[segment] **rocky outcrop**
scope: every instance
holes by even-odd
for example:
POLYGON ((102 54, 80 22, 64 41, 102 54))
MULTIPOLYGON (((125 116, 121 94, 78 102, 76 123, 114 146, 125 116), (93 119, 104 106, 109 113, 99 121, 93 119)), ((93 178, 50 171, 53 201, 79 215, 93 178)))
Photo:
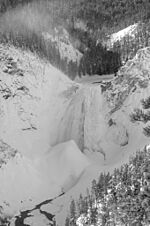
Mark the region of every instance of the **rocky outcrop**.
POLYGON ((126 99, 139 88, 141 89, 145 89, 149 86, 150 70, 150 48, 148 47, 138 51, 136 55, 133 59, 128 61, 119 71, 116 78, 112 81, 110 86, 108 88, 105 93, 106 98, 109 104, 111 109, 111 113, 115 112, 116 111, 122 107, 126 99))

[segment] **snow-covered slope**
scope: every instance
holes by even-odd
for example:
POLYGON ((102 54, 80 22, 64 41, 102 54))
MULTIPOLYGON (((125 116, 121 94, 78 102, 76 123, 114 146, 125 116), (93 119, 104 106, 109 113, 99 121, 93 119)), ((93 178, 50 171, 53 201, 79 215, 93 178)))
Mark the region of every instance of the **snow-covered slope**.
POLYGON ((123 38, 128 37, 131 39, 133 39, 134 38, 138 28, 139 24, 137 23, 132 25, 131 25, 109 36, 107 44, 108 47, 112 47, 114 43, 118 42, 117 41, 121 42, 123 38))
POLYGON ((75 184, 80 175, 84 170, 90 163, 87 157, 79 150, 77 146, 73 140, 67 142, 58 144, 53 148, 47 152, 46 151, 45 155, 41 156, 37 159, 36 160, 36 168, 46 177, 47 181, 50 179, 54 184, 58 184, 62 189, 63 192, 65 192, 75 184))
POLYGON ((63 97, 62 92, 66 92, 66 89, 70 88, 70 96, 79 85, 75 84, 59 71, 47 63, 42 61, 31 53, 24 52, 13 47, 1 45, 0 60, 0 121, 1 125, 0 130, 0 138, 3 140, 0 149, 1 162, 3 166, 0 170, 0 175, 1 185, 0 192, 2 211, 2 217, 11 216, 20 209, 27 209, 32 207, 36 204, 57 195, 70 188, 76 181, 80 175, 89 164, 88 157, 84 156, 73 141, 55 147, 55 151, 50 147, 57 143, 57 136, 60 122, 68 105, 65 97, 63 97), (4 153, 9 150, 7 155, 4 153), (14 151, 11 150, 17 150, 20 152, 14 151))
POLYGON ((55 197, 65 192, 73 186, 78 180, 81 175, 84 171, 86 167, 90 164, 88 159, 80 151, 74 142, 72 141, 57 145, 56 147, 50 150, 42 156, 33 160, 23 156, 21 153, 17 152, 9 147, 9 146, 2 142, 1 144, 3 156, 3 162, 2 166, 0 170, 0 179, 1 183, 0 190, 0 201, 1 205, 0 222, 7 217, 11 218, 19 211, 34 209, 38 204, 55 197))
POLYGON ((29 53, 18 50, 12 47, 1 46, 1 70, 0 77, 1 93, 0 97, 1 101, 1 122, 0 137, 7 143, 18 150, 25 155, 31 158, 41 154, 48 150, 49 147, 71 139, 75 140, 82 151, 86 148, 95 150, 102 135, 102 126, 105 127, 105 114, 106 108, 100 88, 95 86, 95 87, 85 86, 71 81, 63 74, 49 64, 39 59, 35 56, 29 53), (95 118, 91 120, 94 114, 95 118))
MULTIPOLYGON (((118 76, 111 81, 100 81, 97 85, 80 83, 73 82, 58 70, 29 52, 23 51, 10 46, 0 45, 0 139, 13 150, 18 150, 12 155, 6 155, 7 162, 4 160, 5 165, 0 170, 0 176, 2 183, 0 190, 3 198, 2 202, 3 216, 4 214, 6 205, 13 213, 7 215, 12 215, 19 209, 29 209, 39 203, 52 197, 56 196, 62 192, 67 191, 67 195, 58 200, 59 211, 58 218, 63 216, 62 211, 64 202, 67 208, 65 200, 69 200, 69 195, 78 194, 89 184, 91 179, 98 170, 111 170, 125 162, 131 154, 144 146, 149 140, 142 132, 143 126, 141 123, 133 124, 130 119, 130 115, 136 107, 139 107, 141 99, 149 96, 150 49, 147 48, 140 50, 134 59, 130 61, 119 71, 118 76), (72 186, 74 187, 69 191, 72 186)), ((2 151, 9 148, 1 148, 2 151)))
POLYGON ((8 143, 19 150, 26 155, 30 156, 33 151, 33 146, 36 153, 46 150, 55 140, 58 121, 63 115, 64 108, 67 104, 60 98, 61 92, 65 90, 73 84, 67 77, 50 65, 39 59, 31 53, 23 52, 12 47, 5 46, 1 46, 0 57, 0 103, 1 107, 0 118, 0 122, 1 126, 0 131, 0 137, 8 143))
MULTIPOLYGON (((88 109, 86 104, 85 119, 91 110, 91 114, 89 118, 90 122, 88 124, 93 134, 89 133, 89 137, 95 138, 89 143, 95 145, 98 140, 99 147, 94 150, 103 150, 105 161, 99 158, 98 153, 87 152, 87 149, 83 151, 91 158, 98 160, 100 166, 99 170, 110 171, 128 161, 129 157, 137 151, 144 148, 145 144, 149 144, 149 137, 146 137, 143 133, 143 123, 141 122, 132 123, 130 116, 133 112, 135 108, 139 108, 141 105, 141 100, 150 96, 149 86, 150 84, 149 80, 150 74, 150 49, 148 48, 143 48, 145 49, 139 50, 135 58, 127 63, 118 73, 117 77, 113 80, 111 82, 105 81, 99 83, 98 87, 92 87, 88 85, 89 90, 86 94, 86 98, 89 100, 91 93, 98 92, 98 88, 102 90, 101 97, 97 95, 98 100, 96 106, 100 106, 102 102, 101 101, 103 98, 103 108, 95 107, 95 100, 94 95, 90 103, 91 103, 88 109), (99 114, 101 115, 103 123, 102 126, 99 114), (94 131, 94 121, 96 126, 94 131)), ((82 192, 88 184, 91 178, 98 175, 96 167, 90 166, 86 171, 80 181, 64 196, 58 199, 52 204, 45 207, 46 211, 50 211, 57 216, 57 220, 61 226, 63 216, 67 214, 68 210, 67 203, 71 202, 69 196, 78 196, 78 191, 82 192)), ((87 131, 89 130, 85 130, 85 134, 88 134, 87 131)), ((77 111, 80 111, 79 106, 77 111)), ((87 83, 85 88, 87 88, 87 83)), ((86 127, 86 120, 85 125, 86 127)))

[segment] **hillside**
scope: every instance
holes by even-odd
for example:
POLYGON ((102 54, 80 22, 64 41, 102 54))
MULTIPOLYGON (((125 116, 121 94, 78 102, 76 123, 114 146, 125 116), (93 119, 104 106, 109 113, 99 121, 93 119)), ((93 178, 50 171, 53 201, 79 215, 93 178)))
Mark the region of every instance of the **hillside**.
POLYGON ((149 138, 150 134, 149 125, 149 110, 150 106, 149 101, 149 51, 149 47, 138 51, 136 57, 132 60, 127 62, 124 67, 121 68, 116 78, 110 82, 100 82, 100 83, 104 90, 103 92, 109 104, 109 115, 112 117, 109 120, 109 129, 106 135, 107 139, 107 144, 112 143, 106 156, 106 166, 103 173, 100 174, 98 179, 93 181, 91 185, 91 191, 87 191, 77 199, 75 198, 70 200, 70 212, 68 209, 68 216, 66 219, 65 225, 77 225, 81 226, 88 225, 107 225, 108 223, 111 225, 126 225, 127 222, 130 225, 149 225, 149 216, 150 212, 149 207, 149 188, 149 176, 150 172, 149 165, 149 138), (119 145, 124 147, 125 152, 121 154, 121 158, 118 159, 119 152, 115 153, 116 149, 113 149, 113 143, 118 144, 123 141, 125 142, 119 145), (118 127, 118 121, 124 123, 126 131, 118 127), (111 155, 111 160, 107 165, 107 154, 111 155), (114 150, 113 151, 112 156, 110 150, 114 150), (115 159, 114 163, 112 164, 113 159, 115 159))
MULTIPOLYGON (((96 226, 102 218, 98 214, 100 201, 105 202, 108 197, 109 184, 112 188, 110 193, 113 199, 105 203, 103 212, 106 216, 102 226, 107 225, 107 221, 117 219, 114 224, 125 226, 124 214, 128 209, 124 212, 120 202, 125 202, 121 196, 120 201, 116 202, 113 189, 116 189, 117 199, 120 194, 120 186, 123 191, 128 187, 131 192, 135 180, 122 179, 125 174, 127 178, 133 176, 141 181, 140 188, 144 189, 145 172, 143 168, 149 164, 150 110, 150 58, 149 35, 149 4, 147 0, 130 2, 130 1, 89 1, 51 1, 32 0, 26 1, 9 0, 0 2, 0 139, 0 225, 5 226, 9 225, 13 226, 32 225, 38 226, 55 225, 82 226, 86 224, 96 226), (98 221, 79 222, 88 218, 88 208, 92 208, 90 214, 98 221), (113 217, 108 217, 112 209, 113 217), (116 211, 118 205, 122 212, 116 211), (91 183, 93 179, 92 190, 90 191, 91 183), (140 178, 136 177, 136 173, 140 174, 140 178), (106 208, 111 203, 111 209, 106 208), (78 215, 74 212, 78 208, 78 215), (117 177, 116 182, 113 176, 117 177)), ((136 198, 130 191, 129 197, 133 202, 133 207, 138 199, 145 194, 138 191, 136 198)), ((132 215, 128 226, 132 225, 132 215)), ((148 222, 143 220, 143 226, 148 222)), ((142 216, 146 218, 146 211, 142 216)))
POLYGON ((122 165, 120 169, 115 169, 112 174, 106 173, 101 173, 97 182, 94 179, 92 182, 91 191, 87 190, 86 196, 80 195, 79 199, 77 200, 72 199, 70 206, 70 213, 69 213, 65 223, 66 226, 71 225, 83 226, 86 225, 100 225, 104 226, 109 224, 110 225, 135 225, 148 226, 150 222, 150 210, 149 206, 150 198, 150 184, 149 151, 149 147, 145 147, 142 151, 138 151, 135 156, 130 157, 130 159, 128 163, 122 165))
POLYGON ((67 191, 73 186, 70 192, 61 198, 54 214, 58 215, 58 222, 63 212, 57 213, 57 208, 62 205, 63 199, 68 200, 70 195, 78 196, 82 189, 82 183, 86 182, 87 187, 92 178, 96 176, 100 170, 110 171, 127 161, 130 155, 140 149, 149 143, 149 137, 145 136, 143 132, 144 125, 142 121, 138 123, 132 123, 131 116, 135 109, 139 107, 142 99, 146 100, 149 96, 149 47, 139 51, 134 59, 128 62, 118 73, 117 77, 109 81, 100 81, 96 84, 84 84, 72 82, 63 74, 48 63, 40 59, 35 55, 7 45, 1 45, 1 70, 0 74, 1 78, 1 127, 0 134, 2 141, 19 151, 18 157, 10 157, 2 168, 1 181, 6 181, 8 177, 12 178, 10 185, 2 183, 5 187, 1 186, 4 198, 6 193, 5 201, 9 204, 8 210, 3 206, 2 216, 12 216, 19 209, 29 210, 42 201, 46 200, 59 194, 63 191, 67 191), (22 184, 26 186, 31 185, 30 179, 27 175, 31 176, 33 184, 26 194, 22 188, 22 184), (7 190, 12 184, 18 177, 18 185, 12 189, 13 193, 7 190), (18 188, 21 192, 21 196, 14 200, 14 192, 18 193, 18 188), (74 143, 68 143, 69 140, 74 140, 80 149, 80 151, 74 143), (25 200, 33 199, 30 204, 25 200), (79 168, 79 161, 81 161, 81 168, 79 168), (61 142, 67 142, 65 146, 61 142), (50 185, 54 184, 54 190, 50 185), (89 177, 85 176, 88 171, 89 177), (13 172, 13 176, 9 173, 13 172), (44 189, 46 183, 46 189, 44 189), (36 192, 38 196, 37 200, 36 192))
POLYGON ((3 42, 11 42, 14 46, 19 46, 23 48, 27 48, 50 61, 52 65, 60 69, 72 79, 78 76, 97 74, 99 75, 116 73, 123 62, 130 58, 134 57, 138 49, 148 46, 148 38, 144 28, 139 28, 136 34, 135 42, 130 41, 128 35, 121 42, 114 43, 113 48, 107 50, 107 39, 111 41, 112 39, 111 35, 131 26, 138 23, 145 24, 147 29, 149 26, 149 15, 148 13, 149 5, 148 1, 135 1, 132 3, 126 0, 126 4, 122 1, 115 0, 113 4, 109 1, 97 1, 91 2, 82 0, 77 2, 73 0, 71 1, 65 0, 61 1, 44 1, 36 0, 20 1, 16 0, 10 1, 1 1, 1 16, 0 20, 1 40, 3 42))
POLYGON ((58 143, 57 136, 60 122, 64 116, 65 110, 70 102, 67 98, 79 86, 70 80, 63 74, 52 66, 29 52, 23 51, 10 46, 1 44, 0 69, 0 100, 1 112, 0 116, 1 126, 0 132, 1 142, 1 163, 0 176, 1 184, 0 193, 2 198, 1 203, 1 223, 6 221, 13 216, 20 210, 24 210, 31 209, 39 203, 54 197, 71 188, 76 182, 85 169, 90 163, 86 156, 81 152, 73 141, 69 141, 54 147, 51 147, 58 143))

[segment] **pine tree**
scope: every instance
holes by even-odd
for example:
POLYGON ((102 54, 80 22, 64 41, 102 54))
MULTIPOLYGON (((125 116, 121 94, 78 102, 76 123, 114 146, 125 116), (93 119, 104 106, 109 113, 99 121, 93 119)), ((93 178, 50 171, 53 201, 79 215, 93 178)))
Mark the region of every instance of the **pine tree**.
POLYGON ((65 221, 65 226, 70 226, 70 220, 68 216, 65 221))
POLYGON ((71 201, 70 208, 70 226, 75 226, 76 218, 77 217, 76 206, 74 199, 71 201))

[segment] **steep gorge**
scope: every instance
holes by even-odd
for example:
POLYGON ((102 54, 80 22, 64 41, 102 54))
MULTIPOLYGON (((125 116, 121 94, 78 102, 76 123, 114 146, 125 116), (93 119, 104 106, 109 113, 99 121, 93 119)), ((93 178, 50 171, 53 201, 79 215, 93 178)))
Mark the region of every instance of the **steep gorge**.
POLYGON ((73 186, 81 191, 80 184, 84 183, 86 172, 94 172, 91 170, 96 164, 99 169, 109 171, 119 166, 128 159, 130 155, 147 144, 149 139, 142 132, 143 125, 141 123, 133 124, 130 119, 130 115, 135 108, 139 106, 141 99, 149 96, 149 47, 139 51, 135 58, 129 62, 119 71, 118 76, 111 81, 103 81, 100 79, 94 84, 89 83, 85 84, 73 82, 63 74, 48 63, 40 59, 36 56, 28 52, 17 49, 11 46, 1 45, 0 62, 0 120, 1 122, 0 135, 1 140, 7 144, 8 148, 1 148, 1 152, 3 159, 2 166, 0 170, 0 177, 3 182, 0 191, 3 194, 1 202, 2 206, 2 216, 14 216, 18 210, 28 210, 33 208, 39 203, 59 195, 63 191, 68 192, 73 186), (11 157, 10 152, 12 146, 17 154, 11 157), (147 85, 141 86, 141 81, 147 85), (30 189, 25 189, 30 183, 30 189), (18 185, 15 184, 18 179, 18 185), (8 177, 12 179, 8 181, 8 177))

